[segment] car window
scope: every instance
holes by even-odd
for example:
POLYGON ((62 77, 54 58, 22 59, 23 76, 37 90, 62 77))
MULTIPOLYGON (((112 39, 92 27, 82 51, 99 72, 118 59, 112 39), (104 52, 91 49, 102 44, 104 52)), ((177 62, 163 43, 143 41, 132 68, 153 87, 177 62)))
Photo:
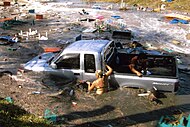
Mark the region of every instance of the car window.
POLYGON ((90 73, 94 73, 96 69, 95 64, 95 58, 93 54, 85 54, 84 57, 84 66, 85 70, 84 68, 85 72, 90 73))
POLYGON ((169 76, 176 76, 176 64, 175 59, 174 57, 164 56, 149 56, 148 59, 148 64, 147 62, 148 66, 147 64, 148 69, 151 73, 151 75, 169 76))
POLYGON ((78 54, 66 54, 61 57, 55 62, 57 66, 58 69, 80 69, 80 54, 76 53, 78 54))

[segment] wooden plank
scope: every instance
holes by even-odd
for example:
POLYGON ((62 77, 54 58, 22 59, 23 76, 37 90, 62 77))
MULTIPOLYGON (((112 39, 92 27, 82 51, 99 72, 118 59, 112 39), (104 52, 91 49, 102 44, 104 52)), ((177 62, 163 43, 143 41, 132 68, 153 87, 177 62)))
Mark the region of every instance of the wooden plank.
POLYGON ((190 21, 190 17, 188 16, 183 15, 179 14, 168 14, 164 16, 169 19, 175 18, 185 20, 190 21))
POLYGON ((61 51, 61 48, 57 47, 47 47, 42 49, 44 49, 44 52, 57 52, 61 51))
POLYGON ((13 18, 2 18, 1 17, 0 22, 4 22, 9 20, 13 20, 13 18))

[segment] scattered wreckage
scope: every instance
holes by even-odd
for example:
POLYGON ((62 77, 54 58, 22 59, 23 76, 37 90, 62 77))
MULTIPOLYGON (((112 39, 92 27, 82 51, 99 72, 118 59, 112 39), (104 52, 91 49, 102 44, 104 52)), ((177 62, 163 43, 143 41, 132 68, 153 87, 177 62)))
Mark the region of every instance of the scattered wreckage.
POLYGON ((18 41, 13 38, 15 37, 9 36, 0 36, 0 45, 7 45, 11 44, 9 45, 16 43, 18 41))
POLYGON ((186 118, 182 111, 178 110, 177 110, 175 111, 174 111, 173 115, 166 115, 161 117, 157 125, 157 127, 189 127, 190 125, 190 113, 186 118))
POLYGON ((128 47, 130 46, 125 44, 130 44, 131 42, 138 41, 136 40, 135 39, 134 33, 130 30, 126 29, 128 30, 116 30, 112 32, 111 38, 115 43, 117 48, 123 49, 123 48, 128 47))
POLYGON ((149 73, 145 72, 143 76, 139 77, 134 74, 130 72, 126 69, 130 59, 139 54, 132 54, 124 52, 119 52, 119 49, 116 48, 114 41, 104 40, 81 40, 73 43, 58 53, 54 53, 52 52, 48 53, 44 53, 38 56, 27 62, 24 66, 25 69, 35 71, 42 71, 46 73, 65 77, 67 78, 76 79, 84 81, 93 81, 95 78, 95 70, 105 70, 105 63, 111 66, 114 70, 112 75, 110 76, 109 81, 112 86, 123 87, 130 87, 143 88, 147 90, 151 90, 154 86, 158 91, 167 91, 172 92, 176 91, 179 85, 178 71, 177 66, 176 57, 174 56, 164 54, 162 55, 155 55, 147 54, 148 63, 147 64, 147 70, 149 73))

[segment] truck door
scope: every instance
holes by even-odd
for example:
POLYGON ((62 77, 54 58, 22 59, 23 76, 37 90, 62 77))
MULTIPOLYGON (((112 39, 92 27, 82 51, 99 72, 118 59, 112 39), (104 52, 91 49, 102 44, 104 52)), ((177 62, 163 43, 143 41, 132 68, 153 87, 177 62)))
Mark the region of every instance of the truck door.
POLYGON ((96 79, 95 74, 96 68, 95 64, 96 65, 95 61, 95 57, 94 54, 84 54, 84 67, 83 80, 87 80, 92 81, 96 79))
POLYGON ((62 74, 69 78, 72 78, 76 76, 77 78, 81 78, 82 77, 81 73, 82 75, 82 70, 80 68, 80 54, 78 53, 67 53, 69 54, 65 54, 58 59, 55 63, 57 66, 57 70, 59 71, 60 75, 62 74))

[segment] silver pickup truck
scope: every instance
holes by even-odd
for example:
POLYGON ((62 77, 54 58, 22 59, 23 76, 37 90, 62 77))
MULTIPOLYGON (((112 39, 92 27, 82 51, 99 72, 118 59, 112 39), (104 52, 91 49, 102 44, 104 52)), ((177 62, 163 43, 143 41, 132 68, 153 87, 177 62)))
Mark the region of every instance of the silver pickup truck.
POLYGON ((172 92, 176 91, 179 85, 178 72, 176 60, 175 56, 163 55, 147 55, 148 65, 147 63, 149 74, 146 74, 141 77, 139 77, 132 73, 128 71, 127 66, 129 64, 129 60, 134 56, 139 54, 129 54, 121 52, 118 52, 116 47, 114 41, 104 40, 81 40, 73 43, 68 46, 59 53, 44 53, 34 58, 25 64, 24 67, 25 69, 35 71, 42 71, 51 74, 61 76, 68 78, 76 78, 80 80, 86 80, 91 81, 95 79, 95 70, 105 70, 105 62, 113 68, 113 74, 109 77, 109 81, 111 85, 115 86, 126 87, 132 87, 143 88, 149 90, 154 87, 158 90, 163 91, 167 91, 172 92))

